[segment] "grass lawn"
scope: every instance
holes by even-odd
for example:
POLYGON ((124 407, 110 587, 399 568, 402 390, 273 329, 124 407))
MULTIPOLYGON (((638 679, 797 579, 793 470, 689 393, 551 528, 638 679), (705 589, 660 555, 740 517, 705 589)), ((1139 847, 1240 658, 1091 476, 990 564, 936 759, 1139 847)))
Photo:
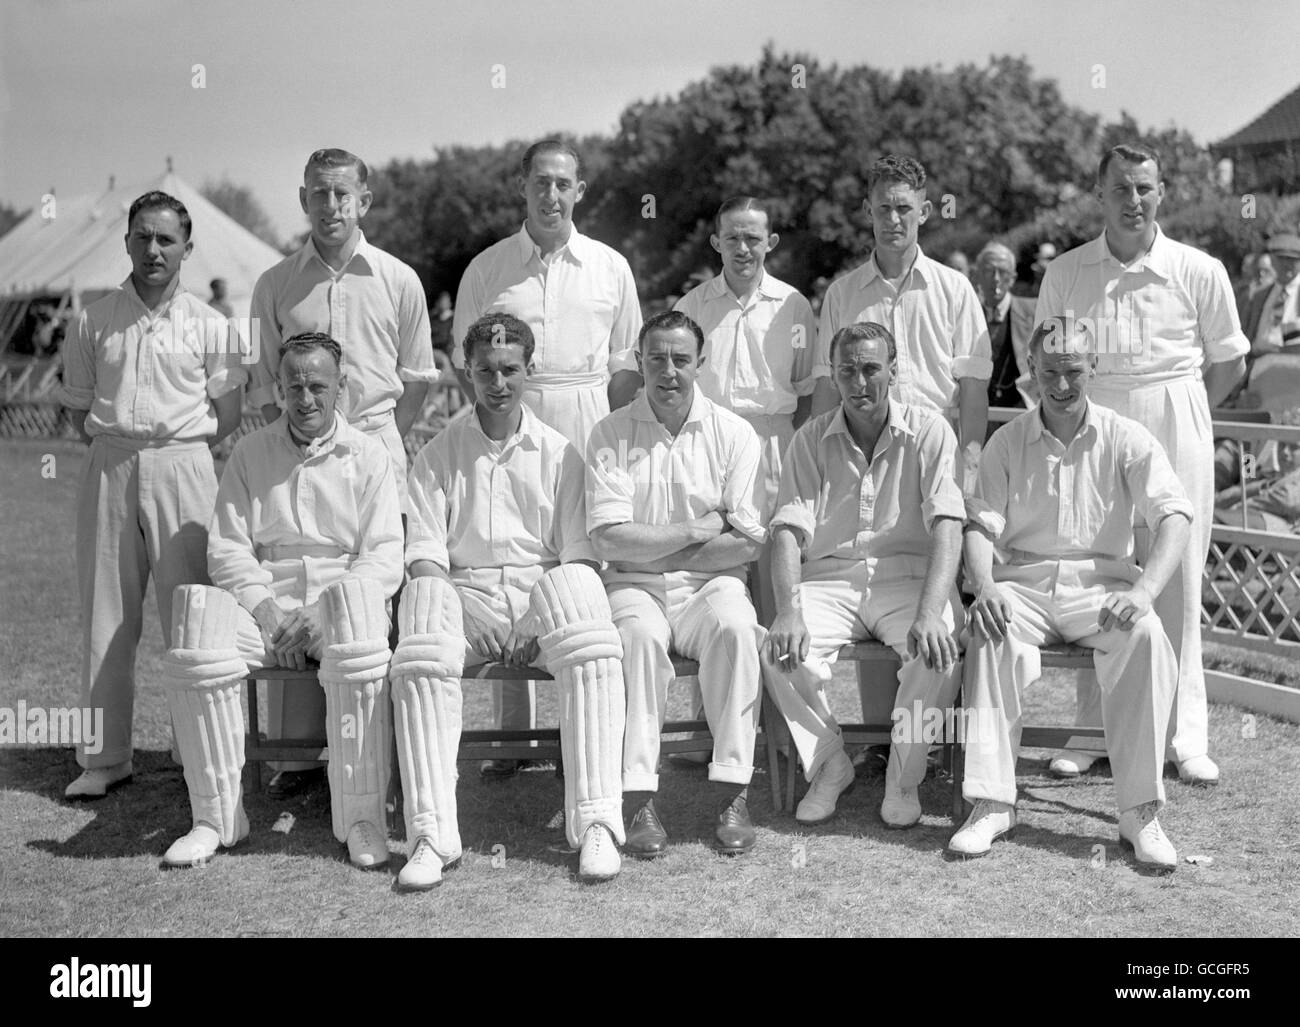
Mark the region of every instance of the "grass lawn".
MULTIPOLYGON (((162 872, 157 861, 170 842, 190 826, 184 776, 169 759, 166 702, 158 682, 162 644, 155 614, 149 614, 138 665, 135 782, 95 804, 67 804, 61 791, 77 772, 71 749, 0 747, 0 934, 9 936, 410 935, 570 936, 859 935, 981 936, 1294 935, 1299 921, 1300 727, 1261 716, 1245 738, 1240 708, 1211 707, 1211 748, 1225 775, 1220 787, 1201 791, 1167 778, 1169 805, 1160 817, 1183 862, 1171 877, 1146 877, 1118 845, 1110 778, 1096 772, 1070 784, 1049 778, 1041 751, 1021 754, 1020 832, 983 860, 950 864, 941 855, 950 833, 948 780, 932 776, 922 788, 923 824, 905 833, 886 830, 877 816, 884 782, 861 779, 832 822, 811 830, 772 810, 765 769, 756 774, 750 797, 760 843, 750 856, 728 861, 710 851, 712 805, 703 769, 665 763, 660 808, 674 845, 667 856, 653 863, 627 862, 620 878, 604 886, 580 886, 561 831, 548 826, 562 801, 561 783, 548 771, 528 771, 512 782, 486 784, 464 763, 458 797, 466 858, 436 892, 411 897, 392 890, 402 829, 393 840, 394 866, 382 874, 352 870, 329 828, 328 797, 324 790, 280 804, 259 793, 246 799, 252 839, 202 871, 162 872), (295 818, 288 834, 270 830, 285 812, 295 818)), ((0 443, 0 567, 0 706, 64 706, 78 703, 79 629, 75 606, 74 505, 81 449, 63 442, 0 443), (55 477, 42 477, 42 456, 55 455, 55 477)), ((1068 721, 1073 707, 1072 681, 1051 671, 1026 703, 1032 720, 1068 721)), ((857 717, 852 668, 837 668, 833 700, 847 720, 857 717)), ((486 726, 486 687, 469 685, 465 726, 486 726)), ((549 689, 541 686, 543 717, 553 723, 549 689)))

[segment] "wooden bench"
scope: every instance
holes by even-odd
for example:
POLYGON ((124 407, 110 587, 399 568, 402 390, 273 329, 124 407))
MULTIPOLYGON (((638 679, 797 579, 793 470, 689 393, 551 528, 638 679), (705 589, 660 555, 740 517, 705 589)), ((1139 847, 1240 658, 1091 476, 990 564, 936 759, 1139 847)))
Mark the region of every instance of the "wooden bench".
MULTIPOLYGON (((326 739, 261 739, 259 688, 260 682, 308 682, 318 687, 315 669, 302 671, 279 668, 264 668, 251 671, 246 680, 249 726, 245 747, 244 791, 254 793, 261 789, 260 764, 267 761, 320 761, 325 757, 326 739)), ((490 759, 560 759, 561 753, 559 728, 511 729, 462 730, 458 761, 490 759)), ((662 728, 661 754, 711 752, 713 743, 706 721, 667 721, 662 728)), ((461 681, 552 681, 551 675, 536 667, 523 668, 492 662, 465 667, 461 681)), ((775 811, 781 811, 781 779, 777 748, 765 727, 780 717, 765 690, 761 691, 760 737, 766 750, 772 800, 775 811)), ((699 668, 695 661, 674 657, 673 662, 677 680, 696 676, 699 668)), ((392 761, 394 788, 398 782, 396 756, 392 761)))
MULTIPOLYGON (((1021 747, 1048 748, 1065 746, 1070 738, 1104 738, 1103 728, 1060 725, 1023 725, 1021 747)), ((1068 644, 1059 644, 1041 648, 1042 667, 1075 670, 1091 669, 1093 665, 1092 649, 1068 644)), ((964 775, 964 762, 961 745, 948 732, 954 721, 944 718, 945 764, 951 768, 953 784, 952 812, 958 822, 963 818, 962 782, 964 775)), ((838 659, 845 662, 891 664, 895 672, 902 662, 893 649, 877 641, 865 641, 844 646, 839 650, 838 659)), ((893 721, 840 725, 845 742, 852 744, 890 745, 893 721)), ((785 785, 784 807, 794 811, 795 782, 801 772, 796 754, 790 753, 787 761, 788 775, 785 785)), ((955 709, 960 709, 960 696, 955 709)))

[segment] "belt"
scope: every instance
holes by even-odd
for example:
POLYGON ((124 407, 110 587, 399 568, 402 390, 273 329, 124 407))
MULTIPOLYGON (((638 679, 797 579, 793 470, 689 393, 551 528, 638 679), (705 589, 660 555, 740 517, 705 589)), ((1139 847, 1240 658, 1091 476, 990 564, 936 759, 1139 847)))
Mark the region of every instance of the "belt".
POLYGON ((527 381, 526 387, 546 391, 552 391, 603 387, 607 385, 609 377, 605 372, 583 373, 564 373, 542 372, 531 375, 527 381))
POLYGON ((275 545, 257 545, 255 551, 259 560, 273 561, 287 559, 298 559, 306 557, 328 558, 353 557, 357 554, 346 551, 341 546, 325 544, 279 544, 275 545))

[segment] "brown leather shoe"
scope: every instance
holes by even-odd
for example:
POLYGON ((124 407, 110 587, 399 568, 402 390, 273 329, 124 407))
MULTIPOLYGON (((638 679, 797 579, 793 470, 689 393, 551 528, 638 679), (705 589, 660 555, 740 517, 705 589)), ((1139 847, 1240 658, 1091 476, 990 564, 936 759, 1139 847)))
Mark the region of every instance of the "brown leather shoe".
POLYGON ((626 853, 641 859, 653 859, 666 853, 668 838, 667 834, 657 815, 653 798, 649 798, 633 815, 626 830, 626 841, 623 847, 626 853))
POLYGON ((728 855, 741 855, 751 851, 756 841, 756 834, 748 813, 746 797, 738 795, 719 815, 715 833, 718 852, 728 855))

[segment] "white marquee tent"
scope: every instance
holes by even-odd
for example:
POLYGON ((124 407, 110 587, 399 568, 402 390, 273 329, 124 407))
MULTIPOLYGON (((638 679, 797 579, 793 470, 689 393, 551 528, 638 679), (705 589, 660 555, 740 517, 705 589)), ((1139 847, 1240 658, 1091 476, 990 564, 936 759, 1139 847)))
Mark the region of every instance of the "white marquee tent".
POLYGON ((55 197, 54 217, 43 217, 39 206, 0 240, 0 301, 7 309, 9 326, 0 325, 0 352, 6 347, 16 301, 55 296, 78 308, 116 287, 131 271, 124 244, 127 214, 133 200, 147 191, 161 190, 181 200, 191 213, 194 250, 182 269, 182 282, 189 291, 207 300, 211 278, 225 278, 230 300, 237 316, 247 317, 253 288, 260 274, 282 258, 278 252, 226 215, 171 170, 148 181, 113 185, 97 196, 55 197))

